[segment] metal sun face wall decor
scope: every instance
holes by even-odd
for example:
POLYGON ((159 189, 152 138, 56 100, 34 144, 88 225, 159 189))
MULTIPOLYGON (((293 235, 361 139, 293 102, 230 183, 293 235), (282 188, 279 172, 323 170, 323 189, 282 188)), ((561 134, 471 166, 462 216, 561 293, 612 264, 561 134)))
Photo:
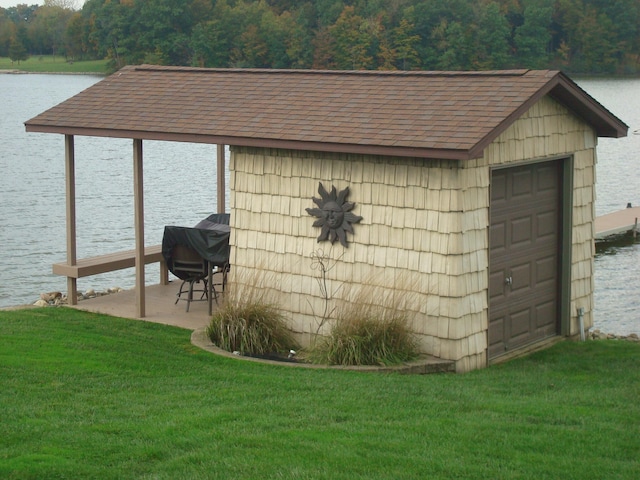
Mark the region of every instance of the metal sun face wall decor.
POLYGON ((361 222, 362 218, 350 212, 355 207, 355 203, 346 201, 349 191, 349 186, 339 192, 332 186, 331 191, 327 192, 322 183, 319 183, 318 192, 321 198, 312 197, 313 202, 320 208, 306 208, 307 213, 318 218, 313 224, 314 227, 321 227, 321 232, 317 239, 318 243, 327 240, 333 244, 337 238, 344 247, 348 247, 346 232, 355 233, 351 224, 361 222))

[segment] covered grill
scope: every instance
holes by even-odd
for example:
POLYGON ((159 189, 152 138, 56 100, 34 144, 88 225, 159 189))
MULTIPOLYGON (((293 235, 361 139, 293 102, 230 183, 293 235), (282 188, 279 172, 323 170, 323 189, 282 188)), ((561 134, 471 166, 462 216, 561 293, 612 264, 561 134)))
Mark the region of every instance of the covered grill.
MULTIPOLYGON (((212 280, 213 273, 221 272, 223 276, 222 286, 223 290, 226 282, 226 274, 229 268, 229 260, 230 252, 229 239, 230 235, 229 214, 212 214, 194 227, 174 226, 165 226, 162 244, 162 254, 168 268, 175 276, 186 282, 190 282, 189 295, 189 303, 192 299, 193 283, 204 280, 207 289, 210 314, 212 295, 217 297, 212 280), (191 261, 192 268, 184 268, 184 262, 179 262, 175 254, 181 250, 175 247, 185 247, 194 254, 197 254, 195 262, 191 261)), ((181 288, 178 297, 184 293, 181 288)))

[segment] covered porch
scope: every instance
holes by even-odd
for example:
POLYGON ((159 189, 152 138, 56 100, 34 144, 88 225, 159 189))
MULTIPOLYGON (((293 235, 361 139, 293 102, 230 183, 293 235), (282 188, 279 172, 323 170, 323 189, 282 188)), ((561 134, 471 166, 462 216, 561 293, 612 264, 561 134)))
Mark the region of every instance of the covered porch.
MULTIPOLYGON (((160 323, 175 324, 169 318, 177 314, 176 322, 182 327, 184 315, 186 328, 190 328, 190 318, 198 316, 201 309, 209 319, 213 305, 196 301, 187 313, 181 301, 174 308, 175 294, 181 282, 176 279, 172 282, 160 244, 145 244, 144 142, 148 140, 205 144, 213 146, 210 166, 216 176, 216 203, 211 205, 208 213, 226 213, 225 194, 225 150, 230 138, 216 135, 217 128, 203 128, 202 121, 215 116, 211 111, 216 105, 215 98, 207 109, 200 96, 192 94, 192 85, 187 84, 180 86, 162 81, 157 85, 153 84, 155 79, 139 82, 125 79, 120 72, 99 82, 81 93, 24 123, 28 132, 64 134, 64 154, 66 210, 66 260, 52 265, 52 273, 66 277, 67 291, 70 306, 128 318, 149 319, 160 323), (78 251, 76 188, 76 136, 103 137, 130 140, 133 178, 134 240, 128 250, 111 251, 105 254, 80 258, 78 251), (114 299, 113 295, 85 300, 78 304, 78 279, 119 270, 135 267, 135 287, 114 299), (156 263, 160 266, 159 285, 150 286, 145 274, 145 265, 156 263), (199 121, 184 118, 190 113, 198 117, 199 121)), ((188 158, 180 157, 177 162, 189 162, 188 158)))

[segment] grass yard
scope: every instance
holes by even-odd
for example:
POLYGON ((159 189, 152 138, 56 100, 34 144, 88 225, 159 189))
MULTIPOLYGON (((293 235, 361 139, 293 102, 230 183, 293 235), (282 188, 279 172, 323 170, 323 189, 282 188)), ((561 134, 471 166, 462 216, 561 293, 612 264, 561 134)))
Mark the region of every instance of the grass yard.
POLYGON ((640 345, 620 341, 564 342, 527 358, 467 374, 408 376, 272 366, 219 357, 192 347, 187 330, 59 308, 0 311, 0 478, 33 479, 51 478, 256 479, 581 479, 640 479, 640 345))
POLYGON ((7 57, 0 57, 0 70, 17 70, 34 73, 82 73, 103 74, 107 74, 107 60, 89 60, 83 61, 67 62, 64 57, 56 56, 32 56, 25 61, 17 62, 13 62, 7 57))

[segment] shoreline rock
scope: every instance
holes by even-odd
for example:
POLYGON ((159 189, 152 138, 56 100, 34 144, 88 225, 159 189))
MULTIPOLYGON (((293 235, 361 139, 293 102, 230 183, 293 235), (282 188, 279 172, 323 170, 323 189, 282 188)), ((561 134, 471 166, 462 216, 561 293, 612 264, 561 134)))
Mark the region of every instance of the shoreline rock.
POLYGON ((637 333, 632 333, 628 335, 619 335, 608 333, 603 332, 598 329, 588 332, 586 339, 588 340, 622 340, 639 343, 640 342, 640 338, 637 333))
MULTIPOLYGON (((54 292, 41 293, 40 298, 31 305, 41 307, 67 305, 68 299, 67 295, 55 290, 54 292)), ((93 298, 118 293, 124 290, 122 287, 113 287, 103 291, 97 291, 93 289, 88 289, 83 293, 79 291, 77 295, 77 300, 80 301, 93 298)))

